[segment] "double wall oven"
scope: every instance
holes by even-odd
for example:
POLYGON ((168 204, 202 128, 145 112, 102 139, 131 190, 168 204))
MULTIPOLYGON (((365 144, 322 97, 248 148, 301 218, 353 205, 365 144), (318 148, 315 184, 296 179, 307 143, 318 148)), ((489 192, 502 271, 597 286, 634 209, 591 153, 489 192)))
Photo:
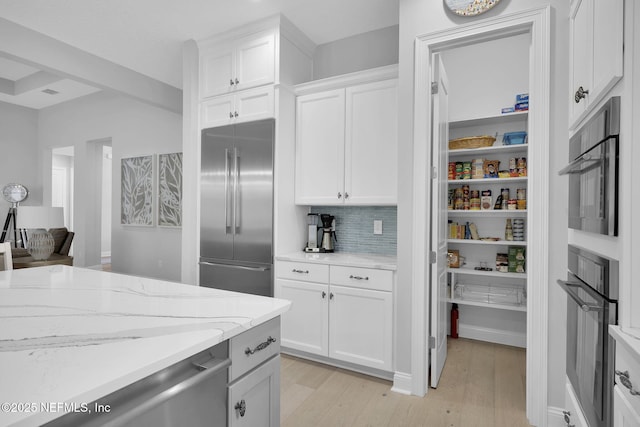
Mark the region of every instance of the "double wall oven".
MULTIPOLYGON (((611 425, 614 378, 614 340, 608 335, 608 327, 617 323, 618 278, 618 262, 595 253, 587 249, 569 245, 567 279, 556 281, 567 294, 566 357, 566 373, 590 427, 607 427, 611 425)), ((570 163, 558 173, 569 176, 568 228, 599 235, 618 236, 618 154, 620 119, 620 97, 612 97, 570 139, 570 163)))

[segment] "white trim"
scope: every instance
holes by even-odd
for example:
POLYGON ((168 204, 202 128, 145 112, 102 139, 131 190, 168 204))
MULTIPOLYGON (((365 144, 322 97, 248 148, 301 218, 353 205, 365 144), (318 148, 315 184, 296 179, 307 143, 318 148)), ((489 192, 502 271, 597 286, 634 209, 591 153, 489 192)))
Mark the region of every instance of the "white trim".
POLYGON ((413 209, 412 330, 411 360, 412 364, 412 393, 421 396, 426 393, 428 353, 426 339, 429 334, 427 321, 428 301, 425 286, 428 282, 428 266, 425 262, 429 250, 426 225, 431 223, 431 215, 426 201, 430 199, 430 190, 424 165, 432 164, 428 148, 431 125, 425 118, 431 117, 428 77, 431 73, 431 53, 466 44, 471 41, 484 40, 531 32, 530 76, 529 91, 532 99, 529 112, 529 139, 540 142, 529 146, 529 156, 531 163, 536 165, 530 173, 529 197, 533 209, 529 209, 529 230, 536 230, 529 240, 528 262, 538 267, 528 272, 527 345, 527 418, 531 424, 543 427, 547 425, 547 367, 548 361, 547 346, 548 322, 547 303, 548 261, 548 218, 549 170, 548 166, 549 150, 550 60, 550 5, 525 11, 487 19, 483 21, 425 35, 417 38, 415 47, 414 106, 414 176, 413 209))
POLYGON ((480 327, 473 325, 459 323, 459 335, 460 337, 506 345, 523 348, 526 348, 526 333, 516 332, 484 327, 480 327))
POLYGON ((390 391, 406 395, 411 395, 411 391, 412 379, 411 374, 402 372, 395 372, 393 379, 393 385, 390 391))
POLYGON ((296 96, 323 91, 343 88, 354 85, 380 81, 383 80, 393 79, 398 77, 398 64, 394 64, 366 70, 354 72, 312 81, 296 85, 294 89, 296 96))
POLYGON ((564 427, 567 425, 564 420, 564 415, 563 413, 564 409, 556 407, 549 407, 547 411, 547 427, 564 427))

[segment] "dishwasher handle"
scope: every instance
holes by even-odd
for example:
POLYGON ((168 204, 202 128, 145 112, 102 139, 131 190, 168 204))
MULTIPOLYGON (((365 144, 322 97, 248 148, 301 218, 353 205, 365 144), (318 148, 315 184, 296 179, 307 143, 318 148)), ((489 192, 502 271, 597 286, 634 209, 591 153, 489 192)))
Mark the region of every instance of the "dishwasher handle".
POLYGON ((231 364, 231 359, 227 358, 223 359, 216 359, 213 357, 206 361, 201 363, 191 362, 200 372, 169 388, 161 392, 130 410, 120 415, 114 419, 110 420, 110 425, 125 425, 132 422, 139 416, 149 411, 155 407, 167 401, 178 394, 203 382, 227 369, 231 364))

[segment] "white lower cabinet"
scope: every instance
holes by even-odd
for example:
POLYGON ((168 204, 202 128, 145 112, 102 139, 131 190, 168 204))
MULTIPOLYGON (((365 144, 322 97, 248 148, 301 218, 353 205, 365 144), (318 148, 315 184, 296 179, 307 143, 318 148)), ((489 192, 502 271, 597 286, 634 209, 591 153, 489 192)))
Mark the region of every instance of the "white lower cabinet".
POLYGON ((280 318, 275 318, 232 338, 229 343, 229 356, 232 361, 229 376, 228 399, 228 425, 232 427, 242 426, 253 427, 278 427, 280 423, 280 318))
MULTIPOLYGON (((638 352, 637 337, 619 332, 616 335, 612 334, 616 340, 615 355, 615 383, 613 397, 613 427, 640 427, 640 352, 638 352), (631 345, 623 340, 631 341, 631 345)), ((617 332, 621 330, 619 326, 610 327, 610 331, 615 328, 617 332)))
POLYGON ((613 427, 635 427, 640 426, 640 415, 633 407, 626 395, 628 391, 624 388, 618 385, 614 386, 614 393, 613 400, 614 410, 613 427))
POLYGON ((322 271, 318 272, 318 264, 288 262, 280 261, 276 283, 276 297, 292 301, 291 309, 282 316, 282 347, 385 371, 392 371, 393 285, 393 271, 339 266, 319 266, 327 269, 328 276, 322 271), (300 276, 294 279, 292 275, 300 276))
POLYGON ((229 426, 234 427, 238 426, 257 427, 276 427, 280 425, 279 399, 280 389, 280 355, 269 360, 241 379, 229 386, 229 426))

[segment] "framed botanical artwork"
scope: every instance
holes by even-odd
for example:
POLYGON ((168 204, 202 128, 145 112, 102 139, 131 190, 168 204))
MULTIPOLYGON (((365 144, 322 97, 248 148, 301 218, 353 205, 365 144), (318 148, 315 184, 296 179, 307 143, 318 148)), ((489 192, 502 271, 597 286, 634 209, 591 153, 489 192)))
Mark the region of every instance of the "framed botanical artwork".
POLYGON ((182 179, 183 175, 182 164, 182 153, 158 154, 158 226, 167 227, 181 227, 182 223, 182 179))
POLYGON ((153 155, 125 158, 121 159, 121 224, 125 225, 148 226, 153 226, 153 155))

